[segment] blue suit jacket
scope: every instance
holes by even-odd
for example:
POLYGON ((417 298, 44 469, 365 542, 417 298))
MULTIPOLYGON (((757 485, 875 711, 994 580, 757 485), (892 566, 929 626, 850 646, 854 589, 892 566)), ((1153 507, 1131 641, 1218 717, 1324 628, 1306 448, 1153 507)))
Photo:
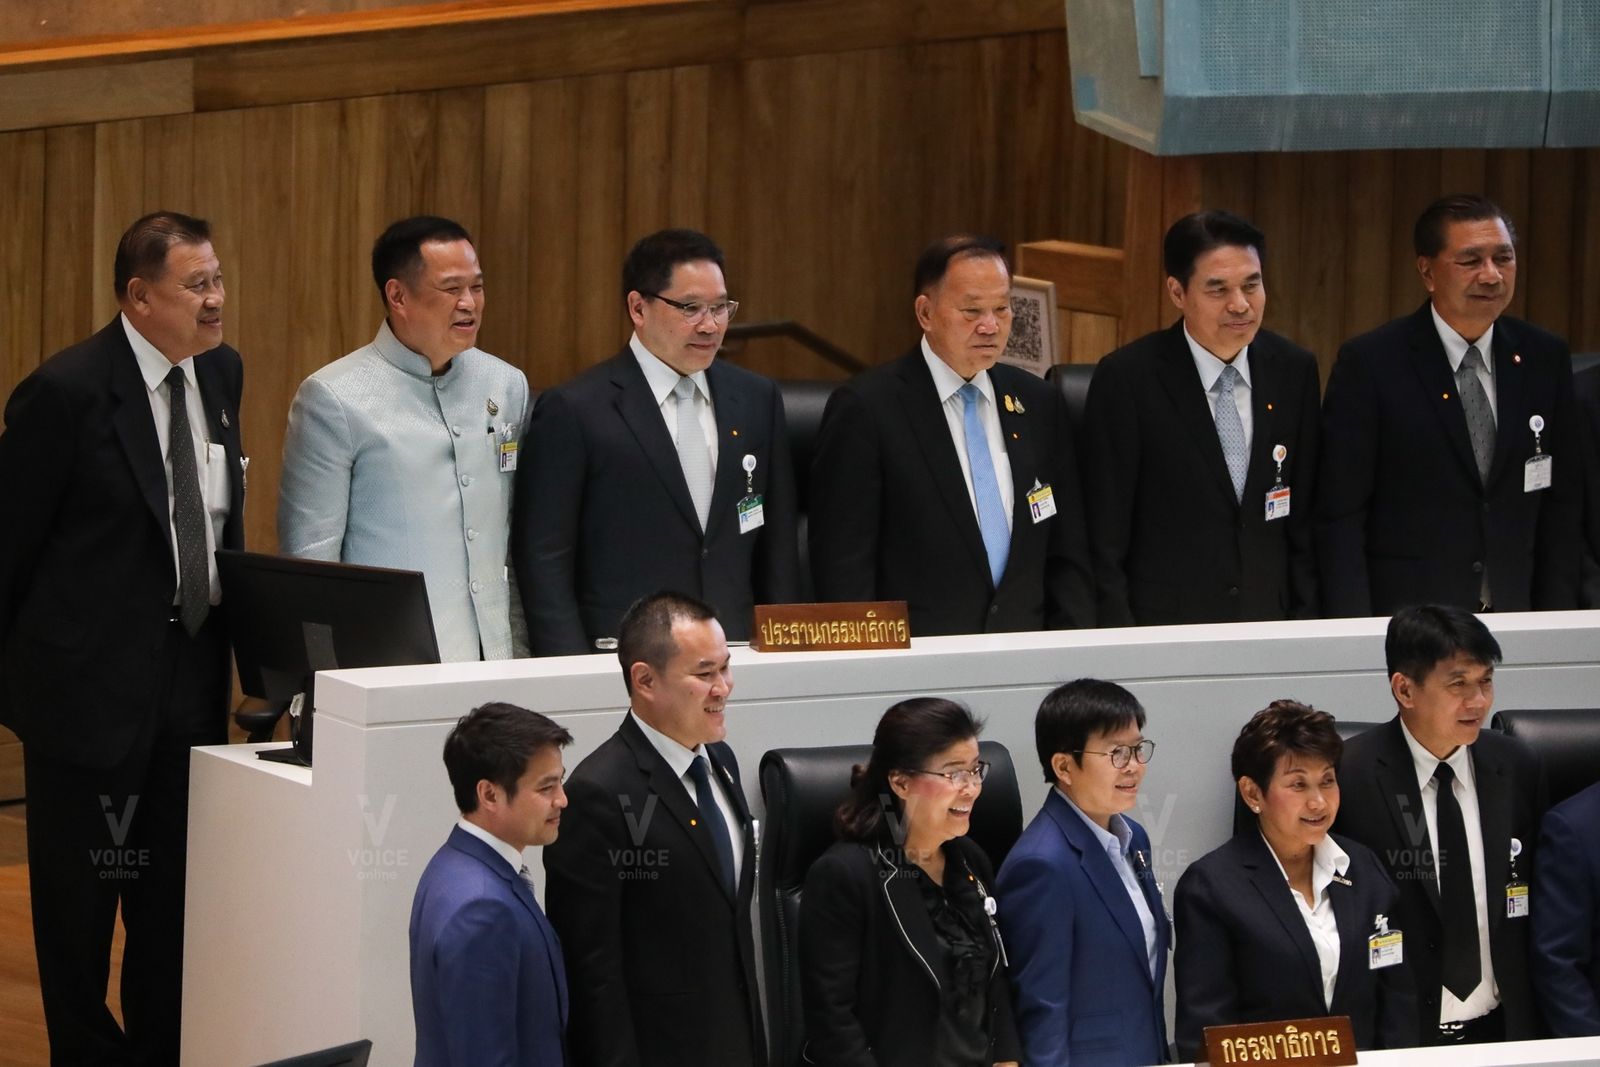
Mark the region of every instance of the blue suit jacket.
POLYGON ((563 1066, 568 994, 560 943, 525 881, 488 845, 457 827, 426 867, 415 894, 410 924, 411 983, 416 1036, 416 1067, 563 1066))
POLYGON ((1596 783, 1551 809, 1543 818, 1530 918, 1532 922, 1533 954, 1532 979, 1546 1020, 1556 1037, 1600 1035, 1600 845, 1594 828, 1600 824, 1600 783, 1596 783))
POLYGON ((1141 883, 1157 927, 1157 972, 1151 977, 1142 925, 1128 893, 1101 844, 1061 795, 1053 790, 1009 854, 997 876, 998 918, 1009 956, 1015 1015, 1024 1050, 1023 1061, 1033 1067, 1073 1064, 1132 1065, 1166 1062, 1168 1048, 1163 999, 1171 925, 1147 862, 1151 847, 1145 830, 1130 819, 1134 846, 1146 859, 1141 883))

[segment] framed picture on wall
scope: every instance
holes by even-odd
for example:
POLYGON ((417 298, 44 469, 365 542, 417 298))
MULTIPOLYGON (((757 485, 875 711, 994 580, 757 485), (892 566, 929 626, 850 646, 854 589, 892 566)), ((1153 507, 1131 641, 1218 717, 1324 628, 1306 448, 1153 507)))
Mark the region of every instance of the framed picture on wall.
POLYGON ((1055 283, 1021 276, 1013 276, 1010 298, 1012 309, 1012 328, 1007 347, 999 361, 1043 377, 1058 358, 1060 338, 1055 283))

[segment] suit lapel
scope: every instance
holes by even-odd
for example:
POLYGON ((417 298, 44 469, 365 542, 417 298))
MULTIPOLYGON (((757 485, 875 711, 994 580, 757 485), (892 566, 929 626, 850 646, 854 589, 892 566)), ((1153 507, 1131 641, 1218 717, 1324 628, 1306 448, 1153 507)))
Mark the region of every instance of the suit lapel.
POLYGON ((685 520, 694 530, 700 530, 700 521, 689 492, 676 449, 655 399, 631 349, 625 347, 612 361, 612 380, 618 391, 615 403, 619 415, 685 520))
MULTIPOLYGON (((659 798, 659 802, 677 823, 683 834, 691 840, 707 867, 711 882, 722 889, 721 896, 732 906, 734 902, 728 898, 718 858, 710 841, 707 830, 700 824, 701 814, 696 802, 691 796, 681 780, 634 722, 629 712, 618 732, 632 751, 639 768, 646 778, 649 790, 659 798)), ((735 805, 743 804, 741 799, 735 805)))
POLYGON ((995 371, 1000 369, 998 365, 990 370, 991 381, 996 393, 997 409, 1013 485, 1013 508, 1011 542, 1013 554, 1020 540, 1034 524, 1027 497, 1033 489, 1039 466, 1028 430, 1026 413, 1007 408, 1003 399, 1009 394, 1004 390, 1003 377, 997 377, 995 371))
POLYGON ((899 867, 893 859, 880 848, 875 853, 882 890, 892 917, 908 950, 916 956, 937 988, 942 989, 947 981, 943 955, 927 908, 922 899, 915 871, 899 867))
POLYGON ((1526 426, 1530 415, 1541 414, 1550 423, 1551 413, 1530 411, 1524 365, 1517 358, 1519 341, 1513 325, 1502 318, 1496 322, 1492 347, 1496 405, 1496 445, 1490 476, 1491 485, 1507 474, 1506 467, 1516 465, 1514 461, 1528 457, 1513 457, 1513 448, 1523 439, 1519 428, 1526 426))
POLYGON ((1302 977, 1310 980, 1320 1003, 1323 991, 1320 961, 1303 917, 1293 896, 1297 891, 1288 885, 1280 868, 1260 834, 1247 832, 1240 840, 1245 853, 1242 862, 1249 880, 1269 912, 1273 915, 1297 950, 1304 968, 1302 977))
POLYGON ((1277 462, 1271 457, 1274 446, 1282 442, 1277 438, 1273 411, 1280 399, 1282 365, 1259 334, 1249 347, 1247 358, 1251 377, 1250 400, 1253 425, 1249 464, 1247 470, 1245 504, 1249 503, 1250 489, 1269 487, 1276 483, 1277 462))
POLYGON ((706 532, 707 540, 724 524, 736 521, 736 503, 744 494, 746 479, 742 464, 746 451, 747 436, 735 436, 746 434, 746 397, 730 383, 721 363, 714 361, 705 374, 711 395, 718 439, 718 455, 706 532))
POLYGON ((1157 376, 1177 416, 1176 421, 1190 438, 1202 465, 1217 491, 1231 504, 1237 506, 1232 481, 1221 446, 1214 418, 1185 337, 1181 319, 1167 330, 1157 364, 1159 368, 1157 376))
POLYGON ((117 404, 112 419, 116 433, 150 512, 170 550, 172 546, 171 520, 168 510, 168 488, 165 467, 150 405, 147 388, 139 370, 137 361, 119 318, 114 320, 102 333, 108 351, 110 390, 117 404))
MULTIPOLYGON (((1375 930, 1374 916, 1362 915, 1358 909, 1357 893, 1362 887, 1343 884, 1336 880, 1329 885, 1329 897, 1333 908, 1340 941, 1340 958, 1332 1000, 1328 1007, 1330 1014, 1352 1014, 1349 1001, 1361 982, 1363 973, 1369 968, 1367 936, 1375 930)), ((1347 866, 1346 875, 1354 872, 1347 866)))
POLYGON ((1398 717, 1379 729, 1386 731, 1374 763, 1374 775, 1380 795, 1393 824, 1400 854, 1412 858, 1409 868, 1415 880, 1421 882, 1423 891, 1436 913, 1442 915, 1436 867, 1433 862, 1433 849, 1412 758, 1398 717))
POLYGON ((1064 799, 1053 788, 1046 798, 1045 809, 1071 848, 1077 853, 1083 873, 1113 918, 1128 945, 1141 963, 1140 971, 1149 979, 1148 953, 1141 922, 1124 885, 1105 852, 1102 843, 1064 799))
POLYGON ((1479 812, 1480 831, 1482 836, 1487 913, 1491 934, 1496 933, 1506 920, 1502 889, 1509 881, 1512 800, 1510 795, 1511 787, 1502 764, 1482 752, 1476 743, 1470 750, 1479 812))
POLYGON ((902 359, 898 370, 901 386, 901 401, 905 416, 928 467, 930 477, 951 518, 954 528, 983 574, 989 576, 989 562, 971 500, 961 473, 961 468, 945 415, 920 347, 902 359))
POLYGON ((230 409, 226 385, 212 359, 204 355, 195 358, 194 366, 208 428, 209 440, 223 444, 229 484, 229 514, 225 524, 222 548, 243 546, 242 525, 244 494, 241 460, 242 454, 238 412, 230 409))
POLYGON ((1412 317, 1410 362, 1421 387, 1428 407, 1435 413, 1465 470, 1472 479, 1481 483, 1464 412, 1447 356, 1432 318, 1429 304, 1425 303, 1412 317))

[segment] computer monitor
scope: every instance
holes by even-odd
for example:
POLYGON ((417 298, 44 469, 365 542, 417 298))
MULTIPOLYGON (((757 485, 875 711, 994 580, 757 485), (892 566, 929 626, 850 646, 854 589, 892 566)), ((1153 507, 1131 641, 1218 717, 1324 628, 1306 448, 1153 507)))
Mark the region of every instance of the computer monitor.
MULTIPOLYGON (((440 658, 422 572, 300 559, 233 550, 219 550, 216 554, 241 687, 246 695, 280 703, 305 693, 304 710, 291 724, 292 750, 299 762, 311 763, 314 675, 323 670, 438 663, 440 658)), ((284 758, 265 751, 262 758, 284 758)))

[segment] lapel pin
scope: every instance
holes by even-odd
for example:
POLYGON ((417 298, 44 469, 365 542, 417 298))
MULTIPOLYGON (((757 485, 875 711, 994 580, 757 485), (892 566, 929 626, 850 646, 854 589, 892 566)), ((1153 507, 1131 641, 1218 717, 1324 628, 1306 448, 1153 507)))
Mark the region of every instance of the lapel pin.
POLYGON ((739 437, 739 431, 736 429, 732 429, 730 432, 731 436, 735 437, 739 437))
POLYGON ((1450 400, 1450 394, 1447 392, 1440 394, 1442 395, 1442 399, 1446 400, 1450 400))
POLYGON ((491 397, 487 399, 486 408, 488 415, 493 416, 498 415, 500 409, 496 401, 491 397))
POLYGON ((1512 358, 1514 363, 1520 364, 1521 360, 1520 353, 1514 353, 1512 358))
POLYGON ((1005 409, 1009 412, 1015 412, 1015 407, 1013 399, 1008 393, 1003 396, 1003 401, 1005 409))
POLYGON ((230 427, 230 422, 226 411, 225 409, 220 412, 220 420, 222 427, 226 429, 230 427))
POLYGON ((1270 401, 1265 406, 1266 410, 1269 412, 1273 411, 1273 405, 1270 401))
POLYGON ((1015 400, 1014 404, 1015 406, 1015 412, 1018 414, 1025 414, 1025 408, 1020 398, 1015 400))

